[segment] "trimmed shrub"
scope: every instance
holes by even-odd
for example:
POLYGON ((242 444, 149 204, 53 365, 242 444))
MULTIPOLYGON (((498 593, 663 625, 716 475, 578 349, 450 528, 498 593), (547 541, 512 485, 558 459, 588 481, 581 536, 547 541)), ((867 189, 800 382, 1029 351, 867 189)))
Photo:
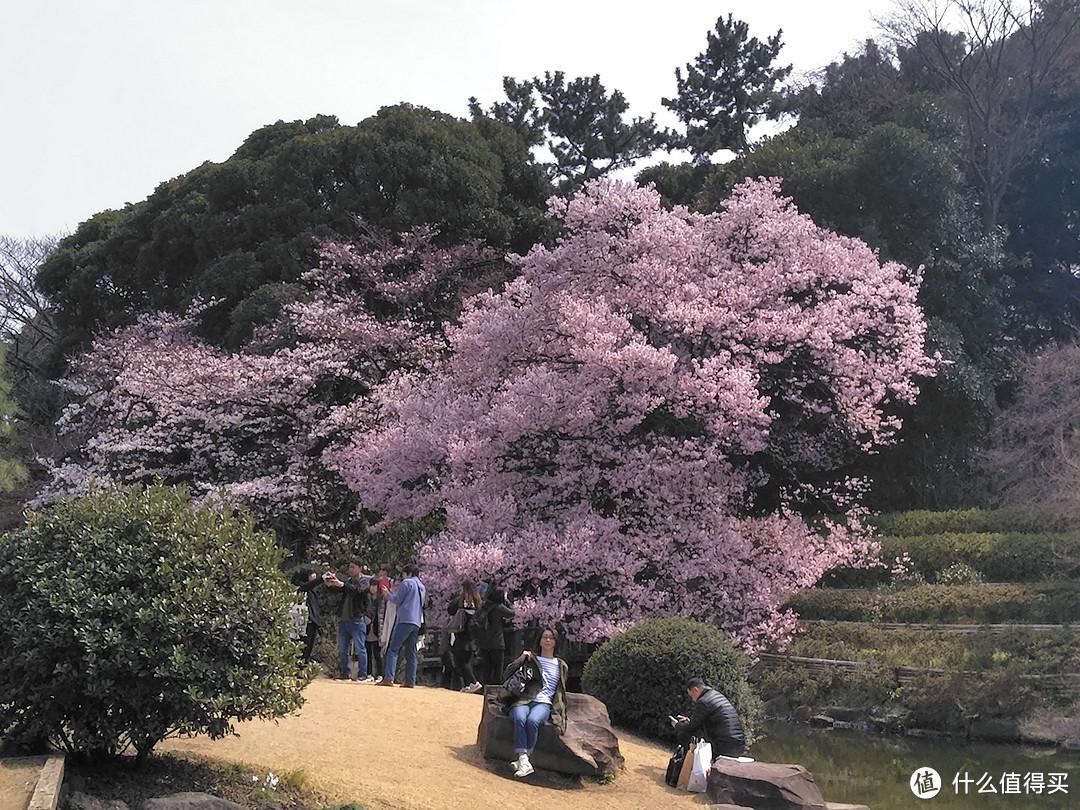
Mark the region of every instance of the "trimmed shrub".
POLYGON ((749 738, 761 704, 747 682, 748 662, 744 654, 733 646, 729 637, 716 626, 673 617, 647 620, 612 638, 597 649, 585 664, 581 688, 605 703, 613 723, 652 737, 674 738, 668 715, 690 715, 693 705, 685 691, 686 680, 700 676, 709 685, 726 695, 738 711, 749 738))
POLYGON ((940 533, 942 534, 881 537, 883 559, 890 559, 906 552, 910 557, 915 569, 931 582, 940 581, 940 574, 954 564, 965 564, 979 572, 985 580, 993 582, 1040 582, 1063 578, 1074 563, 1065 563, 1080 559, 1080 534, 1042 533, 940 533))
POLYGON ((46 741, 71 753, 117 754, 132 746, 141 759, 160 741, 175 733, 204 733, 216 738, 232 731, 232 720, 280 717, 300 707, 305 680, 297 677, 299 645, 288 638, 293 590, 278 567, 284 556, 269 534, 254 531, 252 518, 224 508, 193 507, 186 491, 158 485, 147 488, 93 491, 85 497, 65 499, 27 516, 24 527, 0 538, 0 716, 0 734, 16 745, 46 741))
POLYGON ((878 535, 910 536, 949 533, 1064 533, 1080 530, 1080 520, 1074 515, 1047 507, 1033 507, 995 510, 975 509, 939 511, 912 511, 879 515, 870 520, 878 535))
POLYGON ((901 590, 885 589, 842 589, 814 588, 805 590, 792 597, 786 605, 803 619, 818 619, 896 623, 1021 623, 1044 624, 1074 623, 1080 620, 1080 583, 956 585, 924 585, 901 590))

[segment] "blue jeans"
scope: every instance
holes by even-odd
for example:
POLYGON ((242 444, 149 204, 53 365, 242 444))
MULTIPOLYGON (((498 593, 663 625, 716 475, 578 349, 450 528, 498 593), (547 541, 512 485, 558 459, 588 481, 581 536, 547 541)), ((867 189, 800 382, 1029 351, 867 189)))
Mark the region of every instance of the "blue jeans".
POLYGON ((349 645, 351 641, 358 657, 358 677, 362 678, 367 676, 367 661, 366 640, 367 630, 365 621, 338 621, 338 641, 340 665, 340 671, 344 677, 348 677, 350 673, 349 645))
POLYGON ((406 672, 404 686, 414 686, 416 682, 417 670, 417 646, 419 626, 415 624, 398 622, 394 626, 388 645, 384 669, 384 679, 395 680, 399 652, 404 645, 406 656, 406 672))
POLYGON ((517 706, 510 709, 509 715, 513 722, 514 728, 515 753, 531 753, 537 742, 539 727, 543 725, 550 719, 552 704, 535 702, 529 704, 517 706))

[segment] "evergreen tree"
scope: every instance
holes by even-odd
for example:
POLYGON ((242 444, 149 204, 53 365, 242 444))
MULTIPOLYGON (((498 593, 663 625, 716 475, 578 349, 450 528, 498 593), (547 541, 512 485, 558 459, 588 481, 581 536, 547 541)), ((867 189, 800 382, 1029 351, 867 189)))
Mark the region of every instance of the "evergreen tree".
POLYGON ((707 32, 707 49, 697 56, 692 64, 687 64, 685 78, 679 68, 675 70, 677 94, 673 99, 664 98, 661 103, 676 114, 685 127, 685 133, 671 140, 671 145, 688 149, 696 162, 704 162, 712 153, 727 149, 743 155, 750 150, 749 131, 760 120, 776 120, 782 112, 778 87, 790 74, 791 66, 775 67, 774 63, 782 47, 780 31, 764 42, 749 36, 748 25, 729 14, 727 19, 718 18, 714 31, 707 32))

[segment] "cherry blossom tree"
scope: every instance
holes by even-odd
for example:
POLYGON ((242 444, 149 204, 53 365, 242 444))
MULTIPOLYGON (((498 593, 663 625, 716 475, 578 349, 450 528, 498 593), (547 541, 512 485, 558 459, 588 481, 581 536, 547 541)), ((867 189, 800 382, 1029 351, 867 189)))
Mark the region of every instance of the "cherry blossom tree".
POLYGON ((290 546, 302 545, 316 536, 354 531, 359 524, 356 499, 335 471, 323 464, 322 453, 368 423, 372 388, 395 370, 428 368, 446 348, 443 325, 457 316, 462 296, 490 284, 506 267, 493 252, 474 244, 448 249, 433 246, 434 230, 420 228, 393 240, 369 230, 362 243, 323 243, 320 266, 304 275, 305 294, 241 351, 227 352, 198 338, 200 308, 196 307, 183 317, 157 311, 98 339, 67 382, 77 399, 61 416, 60 429, 81 438, 75 453, 52 464, 53 479, 44 496, 83 491, 92 480, 123 484, 184 483, 200 498, 222 491, 248 506, 290 546))
POLYGON ((789 632, 794 618, 779 609, 793 590, 813 584, 825 569, 866 559, 875 549, 858 520, 859 485, 842 472, 849 461, 886 441, 899 425, 890 408, 917 396, 916 376, 934 372, 923 352, 924 319, 916 303, 918 274, 892 263, 882 265, 863 243, 822 230, 779 195, 778 180, 748 181, 737 188, 720 215, 664 210, 657 193, 601 179, 570 200, 549 203, 566 228, 558 244, 515 258, 521 274, 501 292, 485 292, 468 301, 459 326, 448 329, 451 353, 428 374, 396 373, 377 392, 386 424, 327 454, 367 507, 391 520, 445 511, 447 529, 424 546, 425 580, 436 599, 453 591, 462 576, 496 579, 517 595, 518 620, 559 621, 572 639, 600 640, 649 615, 681 615, 719 623, 750 652, 789 632))

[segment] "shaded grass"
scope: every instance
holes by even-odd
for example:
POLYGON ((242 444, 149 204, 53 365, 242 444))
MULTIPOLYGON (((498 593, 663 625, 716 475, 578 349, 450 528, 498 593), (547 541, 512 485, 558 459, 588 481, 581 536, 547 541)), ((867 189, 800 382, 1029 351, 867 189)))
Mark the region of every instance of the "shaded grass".
POLYGON ((88 760, 77 757, 69 758, 66 768, 66 785, 105 801, 120 800, 133 810, 139 807, 148 799, 184 792, 206 793, 251 808, 289 808, 293 810, 315 810, 327 805, 304 771, 274 772, 278 782, 271 786, 267 771, 242 764, 225 764, 192 756, 181 757, 168 754, 153 754, 137 765, 133 757, 88 760))

